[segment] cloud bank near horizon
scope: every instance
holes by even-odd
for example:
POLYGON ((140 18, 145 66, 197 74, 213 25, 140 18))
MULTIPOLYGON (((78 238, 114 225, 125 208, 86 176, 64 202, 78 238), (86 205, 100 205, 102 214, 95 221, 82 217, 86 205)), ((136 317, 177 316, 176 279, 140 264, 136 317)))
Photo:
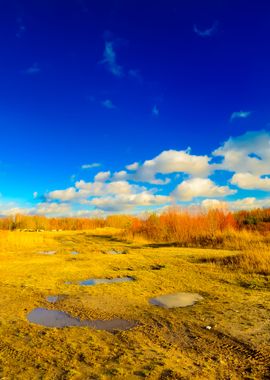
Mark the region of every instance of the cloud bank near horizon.
MULTIPOLYGON (((61 189, 52 189, 40 197, 33 188, 34 199, 31 205, 19 205, 14 202, 4 202, 4 196, 0 205, 0 215, 12 215, 17 213, 32 214, 42 214, 54 216, 64 215, 69 216, 86 216, 105 215, 111 213, 136 213, 161 209, 173 205, 179 205, 189 207, 195 204, 205 208, 219 208, 225 205, 232 209, 244 209, 260 207, 270 207, 270 132, 263 130, 258 131, 250 131, 236 137, 231 137, 211 153, 197 155, 192 153, 190 148, 183 150, 164 150, 156 156, 141 162, 128 163, 125 167, 116 172, 110 170, 100 171, 93 174, 93 179, 89 181, 78 179, 73 186, 61 189)), ((97 169, 101 164, 95 163, 81 165, 82 169, 97 169)))

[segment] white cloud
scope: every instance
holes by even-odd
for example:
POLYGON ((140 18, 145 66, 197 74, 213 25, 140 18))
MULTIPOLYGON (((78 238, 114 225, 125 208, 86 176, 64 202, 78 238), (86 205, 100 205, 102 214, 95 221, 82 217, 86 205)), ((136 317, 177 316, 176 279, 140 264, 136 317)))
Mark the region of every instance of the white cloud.
POLYGON ((115 109, 116 107, 112 102, 110 99, 107 99, 101 102, 102 106, 108 109, 115 109))
POLYGON ((94 177, 95 181, 99 181, 103 182, 109 179, 111 175, 111 172, 109 171, 105 171, 107 172, 100 172, 94 177))
POLYGON ((233 194, 237 191, 231 189, 227 186, 219 186, 209 179, 205 178, 194 178, 184 181, 179 185, 176 188, 171 195, 178 200, 186 201, 190 201, 194 198, 199 197, 223 197, 227 195, 233 194))
POLYGON ((47 199, 52 200, 69 201, 80 198, 80 195, 73 186, 63 190, 56 190, 49 192, 46 196, 47 199))
POLYGON ((5 216, 13 216, 17 214, 26 215, 41 215, 60 216, 69 214, 71 212, 70 207, 69 205, 65 203, 43 202, 44 203, 39 203, 34 207, 22 207, 18 205, 10 203, 5 205, 7 206, 0 205, 0 215, 5 216))
POLYGON ((231 180, 231 183, 237 186, 242 189, 255 189, 259 190, 270 191, 270 178, 268 177, 264 177, 264 178, 254 175, 250 173, 235 173, 231 180))
POLYGON ((114 173, 113 178, 115 180, 123 180, 127 179, 127 172, 124 170, 117 172, 114 173))
POLYGON ((103 60, 100 62, 105 65, 108 71, 110 72, 115 76, 119 77, 123 76, 123 68, 117 63, 116 54, 113 41, 105 41, 105 46, 103 54, 103 60))
POLYGON ((202 208, 209 209, 215 209, 230 210, 234 211, 241 210, 247 210, 251 209, 260 208, 270 207, 270 198, 262 199, 258 199, 254 197, 248 197, 240 199, 233 201, 222 201, 215 199, 206 199, 201 202, 201 204, 202 208))
POLYGON ((189 151, 185 151, 167 150, 169 151, 164 151, 157 156, 151 160, 147 160, 140 166, 138 166, 136 171, 130 178, 137 181, 148 182, 154 184, 164 184, 168 183, 168 180, 164 180, 156 179, 156 174, 166 174, 177 173, 181 172, 195 176, 202 177, 207 176, 210 172, 210 167, 209 162, 210 158, 207 156, 201 156, 191 155, 189 151))
POLYGON ((263 130, 261 131, 256 131, 248 132, 240 136, 228 139, 224 144, 213 152, 213 156, 219 156, 223 157, 222 163, 213 165, 211 166, 217 170, 225 170, 233 172, 246 173, 250 173, 256 175, 265 175, 270 174, 270 133, 263 130))
POLYGON ((245 198, 230 202, 228 202, 228 207, 232 210, 245 210, 250 209, 261 208, 270 207, 270 198, 264 199, 257 199, 254 197, 249 197, 245 198))
POLYGON ((75 183, 75 188, 70 188, 63 190, 58 190, 50 192, 46 197, 49 202, 46 203, 51 204, 50 201, 55 200, 62 202, 76 202, 82 205, 95 207, 98 209, 109 212, 114 212, 119 211, 124 212, 125 210, 129 211, 140 206, 147 206, 159 204, 164 204, 170 201, 171 197, 167 196, 154 194, 153 191, 149 191, 145 187, 132 184, 126 181, 122 181, 102 182, 103 181, 87 182, 82 180, 75 183))
POLYGON ((248 118, 251 114, 251 112, 249 111, 237 111, 239 112, 234 112, 231 114, 230 121, 232 121, 239 118, 248 118))
POLYGON ((86 182, 82 180, 76 182, 75 187, 71 187, 63 190, 57 190, 50 192, 46 195, 47 200, 70 201, 80 201, 87 198, 92 197, 100 197, 108 195, 115 195, 124 194, 129 195, 138 193, 146 191, 145 187, 133 185, 126 181, 120 181, 104 182, 105 176, 109 172, 101 172, 100 178, 103 176, 103 180, 97 180, 93 182, 86 182))
POLYGON ((34 210, 33 208, 21 207, 17 206, 13 207, 8 207, 8 206, 6 207, 0 208, 0 215, 3 216, 13 216, 17 214, 28 215, 34 210))
POLYGON ((223 201, 215 199, 204 199, 201 203, 202 208, 207 209, 216 209, 227 210, 228 208, 228 202, 223 201))
POLYGON ((92 163, 90 164, 83 164, 81 167, 81 169, 85 170, 94 168, 99 167, 102 165, 99 163, 92 163))
POLYGON ((198 35, 201 37, 210 37, 216 33, 218 29, 218 21, 215 21, 211 27, 203 30, 198 28, 196 24, 193 25, 193 31, 198 35))
POLYGON ((72 212, 71 211, 70 205, 69 205, 65 203, 55 203, 45 202, 43 203, 39 203, 36 208, 35 211, 36 214, 45 215, 66 215, 72 212))
POLYGON ((142 192, 137 194, 119 194, 114 196, 95 198, 91 201, 89 203, 96 206, 100 209, 109 212, 124 211, 131 210, 135 207, 151 206, 154 205, 165 204, 170 201, 170 197, 166 196, 158 195, 154 195, 147 191, 142 192))
POLYGON ((137 162, 133 162, 135 163, 126 166, 126 169, 132 171, 134 171, 138 169, 139 165, 139 163, 137 162))

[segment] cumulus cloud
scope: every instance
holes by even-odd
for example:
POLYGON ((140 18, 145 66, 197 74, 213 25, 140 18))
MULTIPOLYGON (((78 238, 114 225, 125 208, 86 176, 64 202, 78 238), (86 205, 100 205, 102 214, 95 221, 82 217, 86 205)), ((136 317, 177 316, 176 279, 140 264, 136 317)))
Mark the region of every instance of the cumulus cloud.
POLYGON ((41 215, 60 216, 67 215, 71 212, 70 205, 63 203, 45 202, 41 202, 43 203, 39 203, 34 207, 22 207, 18 205, 14 204, 8 204, 4 205, 0 205, 0 215, 3 216, 13 216, 18 214, 27 215, 41 215))
POLYGON ((138 169, 139 165, 139 163, 137 162, 133 162, 135 163, 126 166, 126 169, 132 171, 134 171, 138 169))
POLYGON ((69 201, 80 198, 80 195, 73 186, 68 188, 63 190, 56 190, 49 192, 46 196, 47 199, 52 200, 59 200, 63 202, 64 201, 69 201))
POLYGON ((99 163, 92 163, 90 164, 83 164, 81 167, 81 169, 85 170, 94 168, 99 167, 102 165, 99 163))
POLYGON ((119 77, 123 76, 123 68, 117 63, 117 59, 115 50, 114 43, 113 41, 105 41, 105 45, 103 55, 103 59, 100 64, 106 65, 105 66, 110 73, 117 77, 119 77))
POLYGON ((205 178, 194 178, 184 181, 179 185, 176 188, 171 195, 178 200, 185 201, 190 201, 194 198, 199 197, 223 197, 227 195, 233 194, 237 191, 231 189, 227 186, 219 186, 215 184, 212 180, 205 178))
POLYGON ((109 171, 105 171, 107 172, 99 172, 95 177, 95 181, 101 181, 101 182, 105 181, 109 179, 111 175, 111 172, 109 171))
POLYGON ((43 203, 39 203, 36 208, 35 211, 35 213, 43 215, 66 215, 72 212, 71 211, 70 205, 69 205, 65 203, 53 203, 45 202, 43 203))
POLYGON ((30 213, 34 211, 34 208, 20 207, 19 206, 11 207, 6 206, 2 208, 1 206, 0 211, 0 216, 13 216, 17 214, 27 215, 32 214, 30 213))
POLYGON ((210 209, 214 209, 227 210, 228 208, 228 202, 223 201, 216 199, 204 199, 201 203, 202 208, 209 210, 210 209))
POLYGON ((108 195, 112 195, 127 194, 129 195, 139 193, 145 191, 146 189, 145 187, 131 184, 127 181, 117 181, 105 182, 105 178, 109 175, 110 172, 100 172, 99 178, 93 182, 86 182, 83 180, 78 181, 75 183, 75 187, 71 187, 63 190, 57 190, 50 192, 46 195, 46 200, 70 201, 86 199, 90 197, 100 197, 108 195))
POLYGON ((215 21, 211 27, 207 29, 199 29, 195 23, 193 26, 193 30, 198 36, 203 37, 210 37, 214 35, 217 32, 218 28, 218 21, 215 21))
POLYGON ((49 205, 51 201, 66 202, 76 202, 82 205, 95 207, 98 209, 109 212, 124 211, 129 211, 140 206, 147 206, 159 204, 164 204, 170 201, 170 197, 163 195, 157 195, 143 187, 122 180, 107 182, 101 181, 87 182, 80 180, 75 183, 75 187, 61 190, 52 191, 46 195, 47 202, 49 205))
POLYGON ((261 208, 270 207, 270 200, 269 198, 263 199, 258 199, 254 197, 248 197, 240 199, 239 199, 232 201, 221 201, 217 199, 206 199, 201 202, 201 204, 202 208, 209 209, 217 209, 237 211, 238 210, 246 210, 250 209, 261 208))
POLYGON ((254 175, 250 173, 235 173, 231 180, 231 183, 237 186, 242 189, 255 189, 259 190, 270 191, 270 178, 268 177, 262 177, 254 175))
POLYGON ((210 167, 209 162, 210 158, 207 156, 201 156, 191 155, 189 151, 185 151, 167 150, 169 151, 164 151, 155 157, 151 160, 147 160, 140 166, 138 165, 135 173, 130 177, 134 180, 156 184, 165 184, 169 182, 168 179, 162 180, 156 178, 156 174, 163 174, 163 175, 182 172, 194 176, 202 177, 207 176, 210 172, 210 167))
POLYGON ((127 179, 127 175, 128 176, 126 171, 124 170, 117 172, 114 173, 113 178, 115 180, 123 180, 127 179))
POLYGON ((237 111, 239 112, 234 112, 231 114, 230 121, 232 121, 236 119, 242 118, 243 119, 248 118, 251 114, 251 112, 249 111, 237 111))
POLYGON ((136 207, 148 206, 164 204, 170 201, 170 197, 166 196, 152 194, 146 191, 136 194, 120 194, 113 196, 99 198, 95 198, 89 203, 96 206, 100 209, 109 212, 117 212, 117 211, 121 212, 130 210, 136 207))
POLYGON ((224 158, 220 164, 213 165, 211 166, 217 170, 225 170, 238 173, 250 173, 256 175, 265 175, 270 174, 270 133, 264 130, 260 131, 254 131, 248 132, 240 136, 228 139, 224 144, 213 152, 213 156, 219 156, 224 158))
MULTIPOLYGON (((269 205, 270 201, 257 199, 252 197, 225 202, 227 196, 235 194, 237 190, 214 183, 209 177, 214 171, 220 170, 230 172, 232 177, 229 183, 242 189, 270 191, 270 133, 266 131, 252 131, 237 137, 232 137, 212 153, 212 157, 220 157, 219 163, 213 163, 211 156, 191 154, 191 149, 181 150, 165 150, 153 158, 140 163, 134 162, 126 166, 124 170, 120 170, 116 172, 104 171, 98 172, 92 181, 77 180, 71 187, 51 191, 44 195, 44 201, 31 208, 22 209, 14 204, 4 210, 8 213, 13 214, 17 212, 57 215, 70 214, 79 211, 84 212, 81 208, 87 208, 90 213, 94 209, 103 213, 116 212, 136 212, 140 209, 155 209, 183 202, 192 202, 193 199, 200 198, 202 208, 225 208, 226 204, 232 209, 242 209, 269 205), (173 185, 178 182, 180 177, 182 181, 172 192, 173 185), (161 187, 155 185, 165 185, 171 181, 171 186, 161 187)), ((100 166, 96 163, 82 165, 82 170, 100 166)), ((37 192, 33 195, 38 197, 37 192)))

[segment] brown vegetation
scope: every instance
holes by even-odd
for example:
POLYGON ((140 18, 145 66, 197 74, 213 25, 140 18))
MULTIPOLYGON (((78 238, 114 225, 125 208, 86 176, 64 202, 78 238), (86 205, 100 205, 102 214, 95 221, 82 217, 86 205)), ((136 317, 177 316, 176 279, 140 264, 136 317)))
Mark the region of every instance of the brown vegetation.
POLYGON ((270 234, 270 209, 258 209, 249 211, 229 212, 222 210, 210 210, 206 212, 200 212, 192 213, 185 210, 173 208, 161 214, 150 214, 143 217, 124 215, 114 215, 103 218, 49 218, 42 216, 26 216, 20 215, 0 219, 0 229, 14 231, 14 230, 33 231, 90 230, 107 227, 119 228, 119 237, 126 240, 163 245, 165 244, 186 247, 218 248, 234 250, 241 250, 242 254, 235 257, 228 258, 220 264, 229 266, 233 268, 241 268, 247 271, 266 274, 270 272, 270 252, 269 248, 270 234))

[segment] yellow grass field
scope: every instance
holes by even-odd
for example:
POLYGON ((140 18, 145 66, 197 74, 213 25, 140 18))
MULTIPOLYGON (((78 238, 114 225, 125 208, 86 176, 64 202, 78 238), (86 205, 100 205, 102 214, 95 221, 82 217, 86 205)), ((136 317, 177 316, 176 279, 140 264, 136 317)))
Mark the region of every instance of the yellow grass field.
POLYGON ((237 268, 236 264, 243 261, 242 252, 219 250, 174 247, 148 244, 144 241, 130 243, 117 239, 116 229, 105 228, 86 232, 0 232, 0 380, 17 379, 70 379, 74 380, 85 379, 128 379, 265 379, 270 378, 270 296, 270 275, 247 271, 244 266, 237 268), (27 314, 37 307, 63 311, 82 320, 107 320, 119 318, 137 322, 137 326, 127 331, 100 331, 85 327, 49 328, 27 322, 27 314), (149 298, 177 292, 188 292, 199 293, 204 299, 194 305, 183 308, 164 309, 149 303, 149 298), (112 278, 132 275, 134 282, 80 286, 79 281, 94 278, 112 278), (51 295, 63 295, 61 299, 54 304, 47 302, 46 297, 51 295), (122 255, 105 254, 113 248, 127 251, 122 255), (57 250, 55 255, 40 255, 40 250, 57 250), (72 250, 78 251, 77 255, 70 254, 72 250))

